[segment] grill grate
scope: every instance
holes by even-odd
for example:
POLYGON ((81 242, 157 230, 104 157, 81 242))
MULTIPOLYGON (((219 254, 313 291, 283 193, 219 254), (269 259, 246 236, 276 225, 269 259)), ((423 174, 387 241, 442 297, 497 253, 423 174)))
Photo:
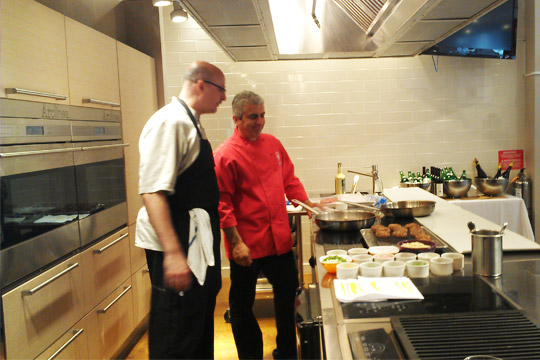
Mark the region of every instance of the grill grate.
POLYGON ((391 317, 392 326, 406 354, 408 359, 461 359, 473 355, 488 355, 498 357, 505 360, 516 359, 540 359, 540 328, 530 321, 519 310, 476 313, 391 317))

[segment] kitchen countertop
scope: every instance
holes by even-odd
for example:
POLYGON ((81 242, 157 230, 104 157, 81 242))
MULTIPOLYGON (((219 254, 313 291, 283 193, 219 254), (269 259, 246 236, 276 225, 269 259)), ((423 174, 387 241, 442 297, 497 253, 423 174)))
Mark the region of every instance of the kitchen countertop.
MULTIPOLYGON (((532 241, 523 237, 518 234, 507 231, 504 238, 503 276, 495 278, 483 278, 498 292, 512 303, 518 305, 530 320, 534 322, 540 327, 540 246, 532 241)), ((466 223, 472 220, 478 228, 495 229, 499 226, 420 189, 407 188, 405 189, 391 189, 388 193, 385 189, 385 195, 393 201, 406 200, 432 200, 437 202, 435 212, 429 216, 415 219, 425 226, 451 245, 457 251, 465 253, 465 268, 461 274, 468 275, 472 274, 470 259, 470 236, 466 223)), ((327 274, 318 260, 314 270, 320 298, 325 350, 327 359, 341 359, 350 357, 350 353, 344 357, 341 350, 350 348, 348 342, 344 344, 343 336, 338 335, 338 328, 343 327, 344 320, 336 320, 335 300, 332 296, 334 275, 327 274)), ((324 245, 316 241, 317 231, 316 225, 312 224, 312 253, 316 260, 326 253, 324 245)), ((356 245, 349 244, 346 248, 356 245)))

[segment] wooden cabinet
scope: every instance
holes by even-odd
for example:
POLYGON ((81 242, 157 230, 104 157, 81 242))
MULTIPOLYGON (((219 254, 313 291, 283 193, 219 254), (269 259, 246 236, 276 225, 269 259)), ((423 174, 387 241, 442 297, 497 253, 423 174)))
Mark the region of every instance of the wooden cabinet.
POLYGON ((134 328, 133 312, 132 289, 131 280, 127 280, 122 285, 106 298, 85 317, 88 324, 88 341, 89 359, 110 359, 117 353, 126 341, 134 328))
POLYGON ((82 268, 80 255, 76 255, 5 294, 2 298, 3 303, 6 347, 6 354, 8 359, 34 358, 46 349, 84 316, 84 301, 82 268))
POLYGON ((122 120, 122 129, 123 141, 131 145, 125 149, 125 164, 128 213, 128 224, 135 224, 137 214, 142 205, 142 201, 138 191, 138 173, 139 159, 138 142, 142 129, 148 120, 157 109, 157 92, 154 59, 124 44, 118 42, 117 46, 122 120))
POLYGON ((134 273, 143 266, 146 265, 146 256, 145 249, 134 246, 135 240, 135 234, 136 226, 137 225, 133 224, 128 227, 129 231, 129 235, 131 264, 132 274, 134 273))
POLYGON ((81 266, 83 274, 85 302, 85 309, 87 313, 116 289, 131 276, 128 235, 127 228, 125 228, 87 249, 81 255, 81 266))
POLYGON ((65 22, 70 100, 71 105, 108 108, 120 108, 117 55, 116 48, 116 40, 105 35, 76 21, 66 17, 65 22))
POLYGON ((149 313, 150 307, 151 289, 151 285, 148 267, 144 265, 132 275, 133 295, 134 319, 135 326, 144 321, 149 313))
POLYGON ((80 321, 67 332, 63 335, 45 351, 35 359, 52 359, 59 360, 64 359, 68 360, 75 359, 89 359, 88 354, 88 344, 87 335, 88 331, 85 317, 80 321))
POLYGON ((32 0, 2 0, 0 7, 0 31, 1 35, 0 48, 0 77, 1 81, 0 96, 5 97, 36 101, 69 104, 69 95, 64 16, 47 7, 32 0), (13 94, 5 90, 14 88, 42 93, 38 95, 13 94))

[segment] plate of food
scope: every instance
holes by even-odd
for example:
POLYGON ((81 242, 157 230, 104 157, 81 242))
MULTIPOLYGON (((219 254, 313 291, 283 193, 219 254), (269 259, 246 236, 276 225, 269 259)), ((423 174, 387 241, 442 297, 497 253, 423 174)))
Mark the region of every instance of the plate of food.
POLYGON ((398 242, 399 249, 400 251, 407 252, 419 253, 424 252, 434 252, 436 247, 435 241, 425 240, 420 240, 416 239, 414 240, 406 240, 398 242))

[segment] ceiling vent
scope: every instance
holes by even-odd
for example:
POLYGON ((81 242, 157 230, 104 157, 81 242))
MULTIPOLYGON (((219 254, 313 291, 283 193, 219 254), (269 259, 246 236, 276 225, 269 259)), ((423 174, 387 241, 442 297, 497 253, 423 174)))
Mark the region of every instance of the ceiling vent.
POLYGON ((362 28, 368 36, 373 36, 382 25, 400 0, 334 0, 336 4, 344 10, 346 14, 362 28))

